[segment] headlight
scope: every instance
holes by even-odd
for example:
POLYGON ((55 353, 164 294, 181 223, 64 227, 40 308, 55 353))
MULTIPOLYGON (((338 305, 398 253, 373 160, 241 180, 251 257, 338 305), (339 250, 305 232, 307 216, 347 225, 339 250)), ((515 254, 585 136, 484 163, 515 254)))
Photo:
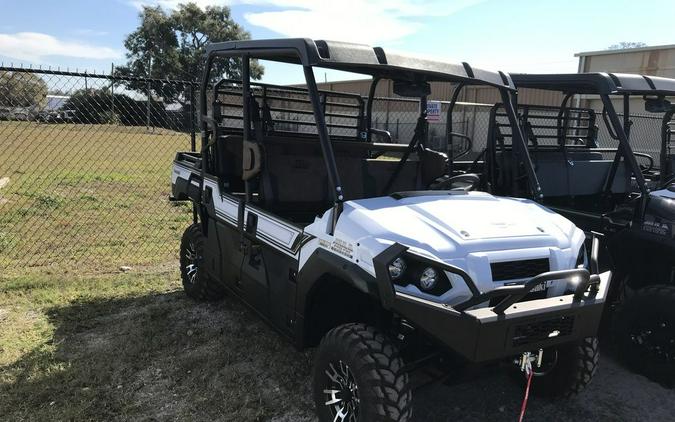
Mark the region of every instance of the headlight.
MULTIPOLYGON (((387 268, 388 276, 392 283, 402 288, 406 288, 411 285, 416 286, 416 291, 435 296, 441 296, 453 287, 445 272, 438 268, 433 261, 410 253, 406 253, 396 258, 388 264, 387 268)), ((462 276, 456 275, 460 280, 462 276)), ((456 276, 451 273, 451 277, 456 276)), ((441 261, 438 265, 442 266, 441 261)))
POLYGON ((389 274, 392 280, 396 280, 401 278, 407 267, 405 261, 400 257, 394 260, 388 267, 389 274))
POLYGON ((420 288, 425 291, 432 290, 436 286, 438 279, 438 274, 436 270, 430 267, 428 267, 423 270, 419 280, 420 288))

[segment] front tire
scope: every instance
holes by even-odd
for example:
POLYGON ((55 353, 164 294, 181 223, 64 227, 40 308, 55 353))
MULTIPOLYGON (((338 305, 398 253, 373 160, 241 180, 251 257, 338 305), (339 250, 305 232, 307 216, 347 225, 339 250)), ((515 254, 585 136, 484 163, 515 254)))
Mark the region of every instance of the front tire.
POLYGON ((364 324, 353 323, 339 326, 326 333, 317 350, 313 379, 314 399, 320 422, 330 421, 363 422, 405 422, 411 420, 412 408, 412 396, 407 373, 403 371, 403 364, 397 349, 389 339, 374 328, 364 324))
MULTIPOLYGON (((532 393, 540 396, 552 398, 557 397, 572 398, 581 393, 592 380, 598 368, 599 354, 598 340, 593 336, 579 341, 545 349, 542 368, 533 368, 534 374, 532 385, 532 393)), ((525 376, 520 372, 519 378, 525 383, 525 376)))
POLYGON ((675 286, 657 285, 643 288, 627 299, 616 312, 612 332, 613 340, 620 357, 630 368, 667 387, 675 387, 675 286))
POLYGON ((203 263, 206 240, 199 224, 193 224, 186 229, 182 237, 180 248, 180 269, 183 288, 187 295, 194 299, 202 301, 213 301, 221 299, 224 295, 224 287, 214 280, 200 267, 203 263))

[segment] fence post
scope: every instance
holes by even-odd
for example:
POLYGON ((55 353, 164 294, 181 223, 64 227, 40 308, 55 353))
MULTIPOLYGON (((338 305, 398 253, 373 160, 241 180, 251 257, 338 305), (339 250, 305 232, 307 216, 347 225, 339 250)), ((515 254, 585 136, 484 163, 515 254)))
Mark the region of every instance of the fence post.
POLYGON ((196 141, 195 126, 194 103, 195 96, 194 95, 194 84, 189 84, 189 116, 190 124, 191 146, 191 151, 194 152, 196 151, 196 141))
POLYGON ((114 95, 114 80, 115 82, 114 75, 114 63, 111 63, 111 111, 111 115, 110 117, 112 122, 116 121, 115 116, 114 95))
POLYGON ((147 85, 146 83, 147 87, 146 114, 146 129, 149 133, 150 131, 150 111, 151 107, 150 106, 151 94, 150 89, 151 89, 150 85, 150 81, 148 78, 147 85))

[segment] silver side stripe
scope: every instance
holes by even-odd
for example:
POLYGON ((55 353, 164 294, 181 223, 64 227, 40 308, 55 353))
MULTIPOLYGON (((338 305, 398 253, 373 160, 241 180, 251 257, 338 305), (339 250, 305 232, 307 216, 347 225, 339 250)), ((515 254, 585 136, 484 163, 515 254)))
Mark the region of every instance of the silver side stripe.
MULTIPOLYGON (((256 214, 258 218, 256 237, 262 242, 274 248, 287 255, 298 258, 299 248, 306 243, 312 236, 305 234, 301 228, 292 225, 252 206, 246 206, 244 220, 245 222, 249 212, 256 214)), ((239 202, 236 198, 228 194, 220 194, 220 190, 216 182, 208 179, 204 181, 204 186, 210 187, 214 193, 213 198, 215 211, 217 217, 227 223, 236 227, 238 222, 238 208, 239 202)))

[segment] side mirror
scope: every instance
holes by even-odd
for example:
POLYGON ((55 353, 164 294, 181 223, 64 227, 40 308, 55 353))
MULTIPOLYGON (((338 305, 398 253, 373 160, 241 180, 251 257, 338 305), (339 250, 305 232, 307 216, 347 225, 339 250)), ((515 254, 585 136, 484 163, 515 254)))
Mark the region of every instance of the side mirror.
POLYGON ((409 81, 393 80, 393 91, 395 95, 403 97, 415 98, 428 97, 431 93, 431 88, 429 83, 421 81, 409 81))
POLYGON ((664 113, 672 109, 672 104, 667 100, 663 97, 658 97, 656 98, 645 98, 645 111, 652 113, 664 113))

